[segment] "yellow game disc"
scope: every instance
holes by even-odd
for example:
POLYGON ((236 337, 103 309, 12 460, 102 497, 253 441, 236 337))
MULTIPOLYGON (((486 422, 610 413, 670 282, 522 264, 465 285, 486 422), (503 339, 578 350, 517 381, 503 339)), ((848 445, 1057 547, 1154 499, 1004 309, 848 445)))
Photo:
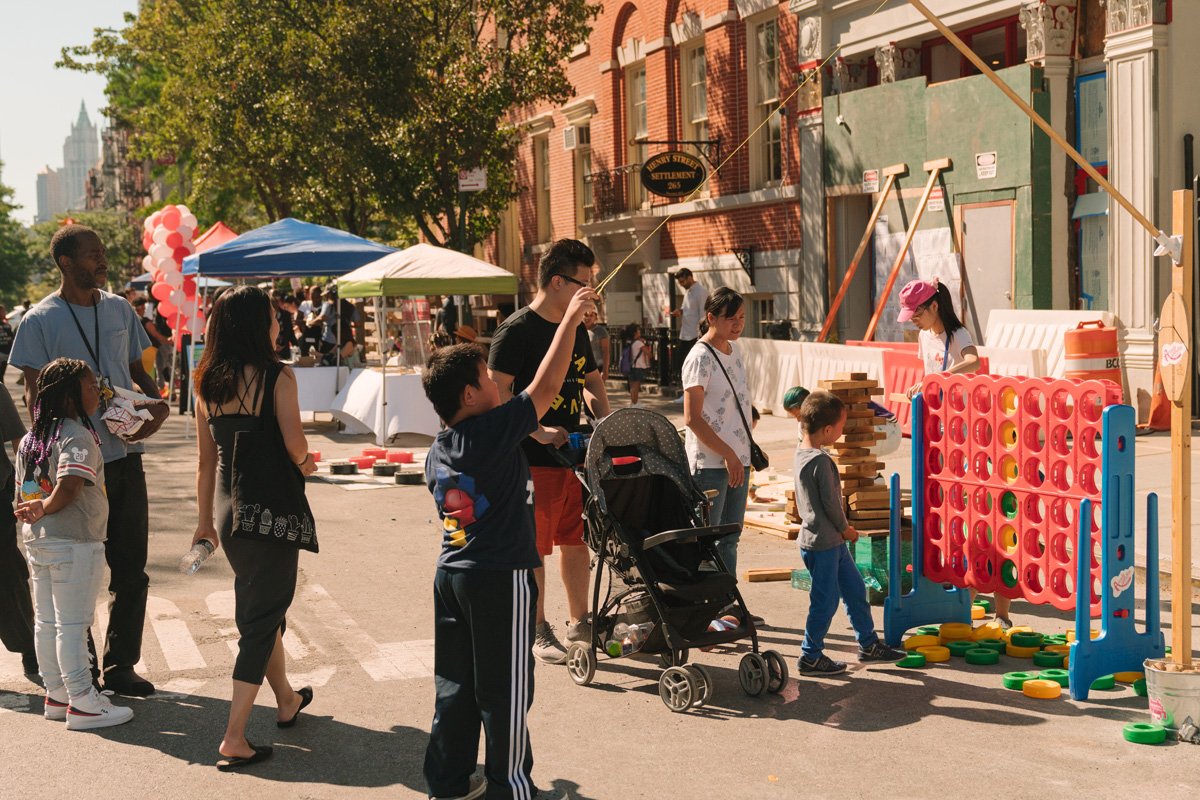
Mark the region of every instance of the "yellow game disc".
POLYGON ((931 646, 935 646, 939 644, 939 640, 937 636, 927 635, 919 635, 910 637, 904 641, 904 646, 907 651, 915 651, 922 647, 931 646))
MULTIPOLYGON (((1066 636, 1067 643, 1075 640, 1075 629, 1067 629, 1066 636)), ((1100 631, 1092 628, 1090 632, 1091 639, 1096 639, 1100 635, 1100 631)))
POLYGON ((1003 638, 1006 642, 1010 641, 1011 635, 1014 633, 1023 632, 1027 632, 1031 633, 1034 632, 1032 628, 1028 626, 1015 626, 1003 632, 1000 638, 1003 638))
POLYGON ((948 641, 970 639, 973 634, 973 630, 970 624, 966 623, 947 623, 941 625, 939 629, 939 635, 941 639, 948 641))
POLYGON ((1044 650, 1069 654, 1071 649, 1070 644, 1056 644, 1054 645, 1049 645, 1043 648, 1044 650))
POLYGON ((951 656, 950 650, 942 646, 923 646, 916 649, 917 651, 925 656, 927 662, 932 663, 948 661, 951 656))
POLYGON ((1025 695, 1033 698, 1046 699, 1056 698, 1060 696, 1062 687, 1057 681, 1038 679, 1023 682, 1022 690, 1025 695))
POLYGON ((1006 654, 1012 657, 1023 658, 1030 658, 1041 649, 1037 647, 1020 647, 1010 643, 1006 647, 1006 654))
POLYGON ((1002 627, 997 623, 991 622, 980 625, 973 630, 971 638, 975 641, 979 641, 983 639, 998 639, 1002 638, 1002 627))
POLYGON ((1129 683, 1131 684, 1138 680, 1146 678, 1143 672, 1128 671, 1130 672, 1118 672, 1114 674, 1115 680, 1122 683, 1129 683))
POLYGON ((981 606, 972 606, 972 611, 971 616, 972 620, 978 620, 982 619, 986 616, 986 612, 984 610, 981 606))

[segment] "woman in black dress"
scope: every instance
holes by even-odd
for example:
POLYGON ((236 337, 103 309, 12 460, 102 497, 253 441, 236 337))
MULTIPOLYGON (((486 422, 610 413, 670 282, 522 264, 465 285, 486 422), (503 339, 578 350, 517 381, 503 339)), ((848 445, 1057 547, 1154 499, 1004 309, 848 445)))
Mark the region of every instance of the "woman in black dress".
POLYGON ((271 747, 255 747, 245 739, 245 726, 264 676, 275 694, 279 727, 290 727, 313 696, 309 687, 294 691, 287 677, 281 638, 286 626, 285 615, 294 595, 297 577, 298 551, 288 545, 231 538, 234 516, 231 493, 233 447, 237 432, 256 429, 265 403, 271 403, 288 453, 306 476, 316 470, 301 425, 294 372, 278 362, 274 346, 278 331, 268 294, 254 287, 242 287, 225 292, 215 303, 208 317, 206 349, 196 372, 196 406, 199 453, 197 488, 199 522, 193 544, 204 538, 223 547, 235 574, 235 619, 241 639, 233 673, 233 692, 228 726, 219 750, 225 759, 217 764, 220 770, 234 769, 266 759, 271 753, 271 747))

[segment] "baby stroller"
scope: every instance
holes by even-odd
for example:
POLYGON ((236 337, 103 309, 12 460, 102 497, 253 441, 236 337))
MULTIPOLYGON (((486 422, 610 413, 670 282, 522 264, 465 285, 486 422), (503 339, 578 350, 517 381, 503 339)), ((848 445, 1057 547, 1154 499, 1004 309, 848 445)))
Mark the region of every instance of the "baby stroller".
POLYGON ((665 669, 659 680, 659 694, 666 706, 677 713, 702 705, 712 697, 713 681, 703 666, 687 664, 689 648, 731 643, 749 638, 753 650, 742 657, 738 672, 740 685, 751 697, 782 690, 789 673, 782 655, 770 649, 759 654, 757 632, 735 582, 714 546, 719 537, 739 531, 738 525, 709 526, 709 498, 693 483, 681 438, 666 417, 648 410, 627 409, 616 412, 597 424, 577 473, 585 485, 585 540, 596 558, 592 603, 592 641, 571 643, 567 656, 568 673, 577 684, 586 685, 593 681, 599 656, 658 655, 665 669), (710 623, 728 608, 733 608, 742 625, 727 630, 709 631, 710 623), (601 589, 607 575, 607 587, 602 600, 601 589))

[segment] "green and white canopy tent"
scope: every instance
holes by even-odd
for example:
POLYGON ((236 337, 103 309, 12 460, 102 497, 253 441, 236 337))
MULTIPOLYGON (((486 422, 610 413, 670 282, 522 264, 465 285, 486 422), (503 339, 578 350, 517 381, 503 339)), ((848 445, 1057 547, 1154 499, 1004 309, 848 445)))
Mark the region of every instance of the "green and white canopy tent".
MULTIPOLYGON (((337 280, 339 296, 343 298, 378 298, 377 308, 384 308, 384 297, 409 297, 435 295, 470 295, 491 294, 514 295, 518 294, 518 277, 506 270, 459 252, 423 243, 385 256, 344 275, 337 280)), ((382 418, 387 421, 386 356, 381 359, 383 371, 382 418)), ((385 329, 381 314, 376 326, 382 340, 385 329)), ((386 430, 377 433, 377 441, 381 446, 386 438, 386 430)))

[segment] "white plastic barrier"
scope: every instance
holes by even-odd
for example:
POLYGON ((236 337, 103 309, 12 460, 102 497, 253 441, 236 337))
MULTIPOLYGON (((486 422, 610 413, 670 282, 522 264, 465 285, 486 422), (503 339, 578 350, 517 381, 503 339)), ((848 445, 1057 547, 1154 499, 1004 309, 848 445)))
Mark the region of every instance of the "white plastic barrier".
POLYGON ((1046 351, 1041 349, 1028 349, 989 347, 978 347, 979 355, 988 359, 989 374, 1008 377, 1047 377, 1046 351))
POLYGON ((783 414, 782 398, 787 389, 797 385, 810 389, 817 388, 820 380, 831 379, 839 372, 865 372, 873 379, 883 382, 883 349, 840 345, 744 338, 739 340, 750 386, 752 401, 762 412, 768 410, 773 414, 783 414))
MULTIPOLYGON (((1040 310, 1011 310, 995 309, 990 312, 985 337, 987 348, 1005 348, 1025 350, 1044 350, 1046 359, 1046 377, 1064 377, 1065 365, 1064 333, 1074 329, 1080 322, 1100 320, 1107 326, 1115 325, 1115 316, 1106 311, 1040 310)), ((996 372, 994 365, 991 371, 996 372)))

